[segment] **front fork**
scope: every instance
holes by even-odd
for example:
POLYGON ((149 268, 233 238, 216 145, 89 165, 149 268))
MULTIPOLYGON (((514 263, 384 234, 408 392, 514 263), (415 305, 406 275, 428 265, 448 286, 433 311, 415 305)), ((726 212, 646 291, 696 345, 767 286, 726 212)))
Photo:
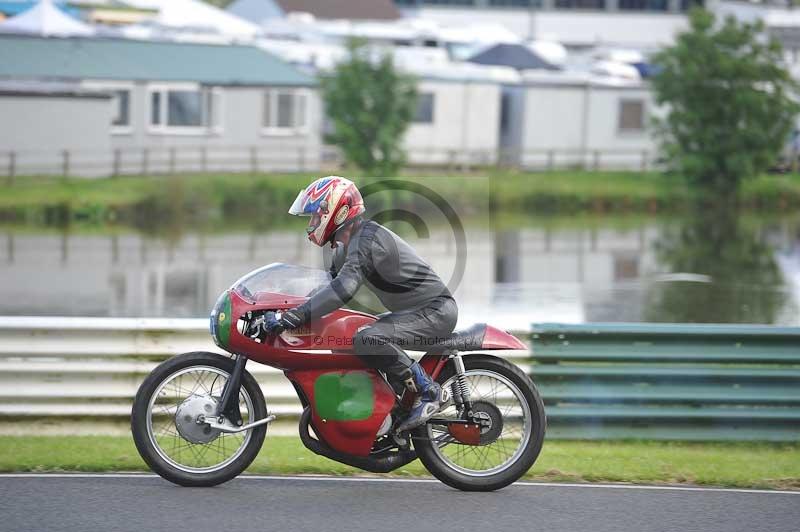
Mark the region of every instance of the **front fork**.
POLYGON ((238 355, 234 355, 235 359, 235 363, 233 371, 224 385, 221 398, 218 404, 216 413, 218 417, 223 416, 237 427, 242 426, 243 422, 239 408, 239 400, 241 381, 247 360, 246 356, 238 355))
POLYGON ((455 378, 451 384, 451 392, 457 409, 462 418, 470 421, 473 417, 472 406, 469 393, 469 385, 466 380, 465 372, 465 368, 462 355, 455 351, 451 356, 454 365, 455 373, 455 378))

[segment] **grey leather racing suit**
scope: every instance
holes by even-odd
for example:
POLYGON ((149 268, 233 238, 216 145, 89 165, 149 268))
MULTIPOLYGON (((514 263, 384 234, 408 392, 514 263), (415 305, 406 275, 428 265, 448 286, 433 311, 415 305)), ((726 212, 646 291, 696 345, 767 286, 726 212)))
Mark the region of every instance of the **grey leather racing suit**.
POLYGON ((344 252, 335 253, 331 271, 334 277, 331 283, 311 296, 309 300, 296 310, 308 321, 324 315, 346 304, 364 283, 390 312, 380 316, 377 321, 362 329, 353 338, 354 351, 370 366, 382 370, 394 381, 405 379, 413 361, 403 350, 426 351, 431 342, 450 335, 457 321, 457 306, 449 290, 439 277, 408 243, 388 229, 373 221, 358 221, 344 252))

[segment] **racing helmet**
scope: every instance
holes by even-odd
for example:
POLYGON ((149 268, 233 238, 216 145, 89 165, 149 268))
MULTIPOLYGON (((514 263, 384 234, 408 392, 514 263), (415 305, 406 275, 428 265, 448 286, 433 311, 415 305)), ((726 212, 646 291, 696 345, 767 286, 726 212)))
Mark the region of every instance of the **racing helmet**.
POLYGON ((328 176, 317 179, 300 192, 288 211, 289 214, 299 216, 310 216, 311 219, 306 230, 310 241, 321 247, 332 240, 333 236, 337 230, 350 223, 365 211, 363 199, 356 185, 351 181, 345 178, 337 176, 328 176))

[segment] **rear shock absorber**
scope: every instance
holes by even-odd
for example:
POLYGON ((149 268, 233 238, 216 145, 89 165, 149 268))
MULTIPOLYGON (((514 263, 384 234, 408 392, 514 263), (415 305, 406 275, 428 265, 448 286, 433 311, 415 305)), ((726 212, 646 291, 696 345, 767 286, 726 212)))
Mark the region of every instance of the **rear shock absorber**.
POLYGON ((472 416, 468 382, 465 375, 465 369, 462 357, 459 353, 453 354, 453 360, 456 374, 454 380, 451 384, 451 388, 454 400, 459 411, 466 413, 467 416, 472 416))

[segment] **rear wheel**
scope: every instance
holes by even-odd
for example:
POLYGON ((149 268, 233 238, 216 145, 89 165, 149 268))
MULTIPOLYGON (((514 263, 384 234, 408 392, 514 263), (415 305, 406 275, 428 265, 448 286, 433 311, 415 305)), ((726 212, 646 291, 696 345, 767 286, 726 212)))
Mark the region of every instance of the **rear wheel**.
MULTIPOLYGON (((202 352, 191 352, 174 357, 157 366, 141 385, 134 400, 131 421, 132 434, 139 453, 152 470, 167 480, 185 486, 213 486, 230 480, 246 469, 257 456, 266 434, 266 425, 236 433, 227 433, 211 427, 202 419, 214 416, 224 386, 233 371, 235 361, 217 354, 202 352)), ((243 423, 247 424, 266 417, 267 409, 263 395, 255 379, 246 370, 243 374, 239 400, 239 408, 243 423)))
MULTIPOLYGON (((414 432, 414 447, 422 463, 436 478, 455 488, 467 491, 492 491, 509 485, 524 475, 537 459, 543 443, 546 421, 543 403, 532 380, 515 365, 500 358, 483 355, 468 355, 463 357, 465 372, 463 384, 468 391, 474 417, 481 425, 479 439, 465 443, 471 439, 460 435, 459 429, 464 426, 429 423, 414 432)), ((448 364, 436 380, 448 390, 459 384, 452 364, 448 364)), ((464 419, 463 411, 458 409, 451 399, 447 406, 434 417, 438 419, 464 419)))

